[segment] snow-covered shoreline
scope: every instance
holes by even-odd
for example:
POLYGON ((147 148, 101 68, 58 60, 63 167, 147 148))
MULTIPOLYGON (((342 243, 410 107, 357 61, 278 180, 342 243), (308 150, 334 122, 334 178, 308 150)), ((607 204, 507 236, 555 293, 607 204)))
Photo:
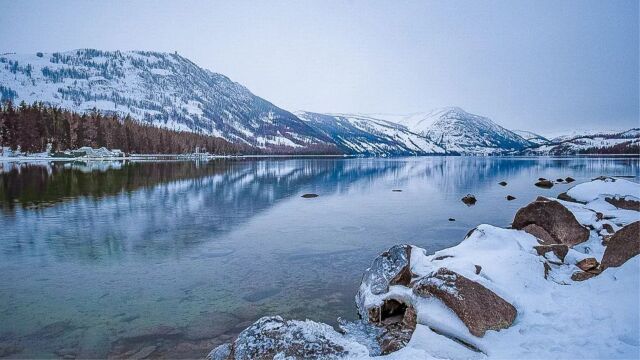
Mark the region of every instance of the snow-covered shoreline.
POLYGON ((428 255, 424 249, 409 245, 396 245, 376 258, 364 276, 355 302, 363 321, 352 323, 343 322, 340 331, 312 321, 285 320, 279 317, 262 318, 240 334, 234 342, 215 348, 208 357, 213 359, 290 358, 367 358, 378 355, 387 359, 590 358, 638 358, 640 353, 640 236, 638 232, 640 217, 640 184, 622 179, 603 177, 575 186, 566 192, 575 202, 541 197, 516 213, 512 228, 501 228, 485 224, 474 228, 460 244, 428 255))

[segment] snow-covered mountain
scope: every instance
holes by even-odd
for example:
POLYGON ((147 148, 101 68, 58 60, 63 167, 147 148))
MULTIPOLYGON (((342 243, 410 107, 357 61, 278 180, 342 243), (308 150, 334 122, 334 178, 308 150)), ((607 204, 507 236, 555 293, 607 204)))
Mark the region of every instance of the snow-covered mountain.
POLYGON ((549 144, 550 140, 540 135, 530 131, 520 130, 514 130, 512 131, 526 140, 533 144, 538 145, 549 144))
POLYGON ((522 153, 531 154, 560 154, 593 151, 598 148, 619 151, 638 144, 638 129, 623 133, 603 132, 565 136, 549 140, 532 132, 507 130, 486 117, 471 114, 457 107, 440 108, 429 112, 404 115, 374 114, 326 114, 299 112, 297 116, 253 94, 246 88, 223 75, 204 69, 178 54, 138 51, 106 51, 83 49, 74 51, 28 55, 0 54, 0 101, 11 100, 16 104, 24 101, 28 103, 39 102, 79 112, 97 111, 132 117, 138 121, 176 130, 196 132, 221 137, 235 143, 247 144, 271 152, 343 153, 381 156, 443 154, 465 154, 474 155, 522 153))
POLYGON ((549 143, 523 150, 522 153, 528 155, 563 155, 586 154, 640 154, 640 128, 634 128, 629 130, 621 132, 611 132, 601 131, 586 133, 588 132, 581 132, 577 135, 568 135, 556 137, 548 142, 549 143))
POLYGON ((214 135, 238 143, 243 143, 262 148, 321 148, 325 150, 335 148, 329 139, 292 114, 251 93, 248 89, 223 75, 204 69, 178 54, 136 51, 122 52, 85 49, 58 53, 39 53, 31 55, 0 54, 0 96, 3 101, 9 99, 16 103, 41 101, 48 104, 84 113, 94 108, 105 113, 115 113, 162 127, 214 135))
POLYGON ((409 131, 406 127, 395 123, 363 115, 343 114, 323 114, 308 112, 296 112, 297 116, 313 127, 332 139, 339 149, 347 153, 354 153, 379 156, 445 154, 445 150, 425 137, 409 131))
POLYGON ((531 143, 517 134, 495 123, 487 117, 471 114, 458 107, 445 107, 426 113, 416 113, 405 115, 387 115, 381 114, 371 115, 404 125, 411 131, 426 137, 449 152, 463 154, 483 154, 502 153, 507 151, 518 150, 531 146, 531 143))

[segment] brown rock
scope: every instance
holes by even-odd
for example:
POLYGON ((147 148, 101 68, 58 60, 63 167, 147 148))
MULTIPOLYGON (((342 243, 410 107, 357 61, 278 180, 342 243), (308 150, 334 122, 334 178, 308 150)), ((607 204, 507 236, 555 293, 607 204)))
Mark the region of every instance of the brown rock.
POLYGON ((575 179, 571 177, 566 177, 565 180, 567 183, 570 183, 575 181, 575 179))
POLYGON ((588 271, 597 268, 599 264, 597 260, 594 258, 586 258, 576 263, 577 268, 578 267, 584 271, 588 271))
POLYGON ((506 198, 508 201, 511 201, 516 199, 517 198, 511 195, 507 195, 506 198))
POLYGON ((460 200, 468 206, 471 206, 476 204, 477 200, 474 195, 469 194, 465 196, 460 200))
POLYGON ((530 234, 536 237, 541 244, 546 245, 550 245, 557 244, 556 240, 542 227, 535 224, 529 224, 521 229, 530 234))
POLYGON ((568 252, 568 246, 559 244, 552 244, 550 245, 542 245, 534 246, 534 248, 540 256, 544 256, 547 252, 553 252, 555 256, 563 262, 568 252))
POLYGON ((475 265, 475 272, 476 274, 480 274, 480 273, 482 269, 483 268, 479 265, 475 265))
POLYGON ((572 274, 571 279, 574 281, 583 281, 591 278, 596 276, 596 274, 587 272, 576 272, 572 274))
POLYGON ((604 230, 606 230, 609 234, 613 234, 615 232, 611 224, 605 223, 602 226, 604 230))
POLYGON ((463 322, 472 334, 479 337, 483 337, 487 330, 498 330, 508 328, 513 322, 517 314, 515 307, 482 285, 445 268, 440 268, 438 271, 422 278, 413 285, 414 294, 425 297, 433 296, 439 299, 455 313, 463 322))
MULTIPOLYGON (((512 224, 513 228, 527 231, 526 226, 531 232, 532 228, 527 226, 532 225, 536 225, 546 231, 541 236, 531 233, 535 236, 541 239, 547 244, 551 239, 556 243, 566 245, 570 247, 583 242, 589 238, 589 230, 582 226, 571 212, 557 201, 550 200, 539 196, 535 201, 520 209, 516 214, 512 224)), ((542 233, 539 229, 535 227, 535 231, 542 233)))
POLYGON ((620 266, 628 260, 636 255, 640 254, 640 221, 636 221, 624 227, 616 232, 609 240, 602 259, 601 264, 602 269, 605 269, 609 267, 616 267, 620 266))
POLYGON ((605 197, 605 201, 615 206, 616 208, 630 210, 640 211, 640 201, 635 200, 629 197, 605 197))
POLYGON ((565 192, 561 193, 556 197, 560 200, 571 202, 582 203, 578 201, 577 200, 570 196, 565 192))
POLYGON ((536 186, 543 188, 552 188, 553 186, 553 182, 550 181, 545 179, 546 180, 541 180, 535 183, 535 187, 536 186))
POLYGON ((402 314, 393 318, 387 318, 382 326, 383 326, 385 330, 377 339, 380 345, 382 355, 385 355, 401 349, 409 342, 417 324, 417 313, 412 306, 404 306, 402 310, 402 314))

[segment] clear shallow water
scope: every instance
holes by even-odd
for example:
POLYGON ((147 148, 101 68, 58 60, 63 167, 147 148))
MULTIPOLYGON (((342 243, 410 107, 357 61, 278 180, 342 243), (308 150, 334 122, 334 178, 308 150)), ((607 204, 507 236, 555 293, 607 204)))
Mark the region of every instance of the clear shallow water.
POLYGON ((17 357, 103 357, 152 351, 151 357, 202 357, 212 347, 227 340, 260 316, 278 314, 291 318, 306 318, 335 324, 337 317, 356 319, 353 298, 363 271, 378 253, 397 243, 411 243, 434 251, 457 244, 470 229, 483 222, 508 227, 516 210, 540 195, 554 196, 570 187, 562 183, 547 191, 533 186, 539 176, 551 179, 571 177, 581 181, 602 175, 640 176, 639 159, 579 158, 572 159, 425 157, 392 159, 295 159, 219 160, 207 162, 160 162, 68 164, 0 164, 0 352, 17 357), (468 193, 476 194, 479 203, 469 208, 459 200, 468 193), (299 196, 311 191, 320 197, 306 200, 299 196), (515 201, 504 200, 508 193, 517 197, 515 201), (506 188, 497 184, 507 180, 506 188))

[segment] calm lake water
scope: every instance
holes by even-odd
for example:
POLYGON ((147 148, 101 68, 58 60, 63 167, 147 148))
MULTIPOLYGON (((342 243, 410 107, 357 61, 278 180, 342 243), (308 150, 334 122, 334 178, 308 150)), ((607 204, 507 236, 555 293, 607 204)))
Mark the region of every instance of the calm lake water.
POLYGON ((227 340, 261 316, 279 314, 287 318, 305 318, 335 324, 337 317, 356 319, 354 296, 363 272, 377 254, 398 243, 413 243, 432 252, 459 243, 470 229, 483 222, 508 227, 516 211, 540 194, 554 196, 570 187, 562 183, 546 191, 532 185, 540 177, 555 179, 570 176, 581 182, 600 175, 631 176, 637 181, 640 174, 639 158, 502 158, 424 157, 388 159, 289 159, 217 160, 206 162, 112 162, 36 164, 0 163, 0 355, 25 358, 133 356, 202 357, 214 346, 227 340), (470 192, 478 198, 476 206, 467 207, 459 199, 470 192), (318 193, 318 198, 300 198, 303 193, 318 193), (512 202, 504 200, 508 193, 518 198, 512 202), (507 180, 506 188, 497 184, 507 180))

